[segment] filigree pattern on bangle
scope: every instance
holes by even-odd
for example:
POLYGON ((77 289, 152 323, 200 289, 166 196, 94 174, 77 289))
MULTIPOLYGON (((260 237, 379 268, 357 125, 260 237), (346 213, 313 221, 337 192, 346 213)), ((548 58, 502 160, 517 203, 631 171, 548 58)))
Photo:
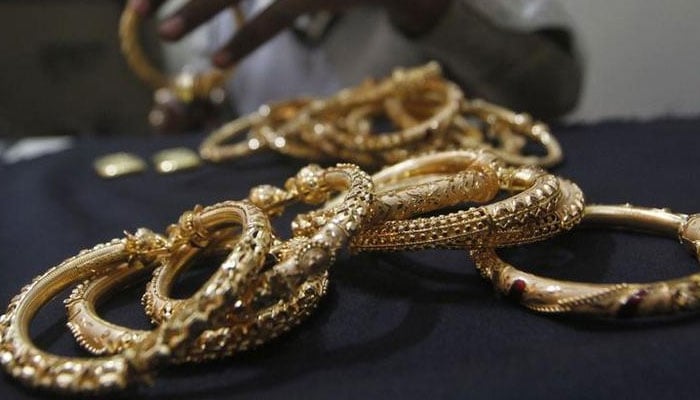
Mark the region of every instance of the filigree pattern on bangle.
POLYGON ((29 335, 30 322, 41 307, 62 290, 85 279, 109 274, 126 262, 136 268, 145 263, 151 263, 170 251, 171 242, 142 228, 135 234, 84 250, 36 278, 11 300, 6 312, 0 319, 0 362, 7 373, 29 386, 71 393, 92 393, 123 388, 146 378, 153 369, 162 365, 200 335, 211 319, 217 318, 217 311, 244 290, 252 275, 262 267, 271 244, 271 229, 268 220, 260 210, 248 203, 237 203, 236 213, 243 227, 239 239, 221 268, 194 297, 192 306, 174 314, 172 318, 127 351, 108 357, 89 358, 67 357, 48 353, 36 347, 29 335))
MULTIPOLYGON (((476 248, 471 250, 471 255, 482 275, 493 283, 495 289, 517 300, 524 306, 535 311, 546 313, 568 313, 612 317, 630 317, 669 314, 684 311, 696 311, 700 309, 700 272, 682 278, 648 283, 620 283, 602 284, 564 281, 542 277, 523 272, 499 258, 492 248, 476 248)), ((700 254, 700 215, 677 214, 665 209, 638 208, 628 204, 619 206, 599 205, 586 206, 584 224, 606 225, 612 228, 638 230, 676 237, 689 249, 696 259, 700 254)))
MULTIPOLYGON (((295 177, 288 180, 284 189, 267 186, 261 186, 251 190, 250 200, 271 215, 277 215, 283 212, 285 206, 291 202, 298 201, 310 204, 319 204, 334 192, 344 190, 348 191, 341 204, 330 211, 330 218, 322 221, 311 220, 294 226, 292 238, 275 246, 273 253, 279 258, 290 252, 307 251, 303 258, 316 258, 325 266, 317 270, 303 272, 290 270, 272 269, 259 278, 273 290, 261 291, 254 301, 264 307, 276 304, 275 309, 267 309, 263 315, 278 319, 285 315, 294 320, 294 304, 301 311, 299 319, 307 314, 319 301, 325 290, 327 277, 325 268, 332 263, 335 251, 339 249, 370 215, 372 200, 372 184, 369 176, 354 165, 340 164, 335 167, 323 169, 314 165, 303 168, 295 177)), ((156 322, 167 319, 169 313, 183 301, 172 299, 169 294, 171 286, 178 274, 178 268, 173 264, 155 270, 152 281, 147 285, 144 300, 147 313, 156 322)), ((222 346, 208 351, 220 353, 227 340, 221 339, 222 346)), ((207 347, 200 347, 203 352, 208 352, 207 347)), ((301 260, 302 265, 309 262, 301 260)))
MULTIPOLYGON (((327 281, 326 274, 313 274, 300 287, 295 287, 289 297, 253 309, 246 318, 228 321, 224 326, 205 331, 193 345, 182 354, 184 358, 172 358, 172 363, 197 362, 209 359, 226 357, 266 342, 297 325, 313 310, 325 292, 327 281)), ((66 302, 69 318, 69 327, 80 345, 94 354, 111 354, 122 351, 148 336, 150 331, 137 330, 113 324, 100 318, 96 311, 96 303, 111 292, 127 283, 138 279, 143 271, 124 268, 106 276, 86 281, 77 287, 66 302)), ((236 237, 229 230, 237 221, 231 218, 233 204, 224 202, 204 208, 198 207, 183 214, 178 225, 169 228, 169 238, 172 243, 182 243, 174 247, 167 257, 158 262, 158 270, 179 270, 186 266, 189 259, 203 251, 228 253, 228 246, 235 245, 236 237)), ((182 301, 175 300, 162 306, 168 317, 184 306, 182 301)), ((152 315, 153 304, 146 301, 147 314, 152 315)), ((150 273, 155 264, 150 268, 143 268, 150 273)))
MULTIPOLYGON (((522 191, 509 198, 492 204, 437 216, 385 221, 362 231, 352 239, 351 245, 352 251, 388 251, 415 250, 429 248, 461 248, 477 246, 505 246, 530 242, 543 239, 570 228, 580 220, 584 203, 582 192, 575 184, 549 174, 535 167, 498 168, 498 176, 502 190, 522 191)), ((393 175, 401 177, 404 170, 429 165, 442 166, 444 171, 456 166, 460 157, 474 157, 468 152, 455 152, 438 153, 414 158, 375 175, 375 183, 380 187, 381 180, 390 180, 393 175)), ((411 209, 412 202, 396 202, 404 205, 404 216, 434 211, 421 208, 411 209)), ((383 203, 381 195, 377 203, 383 203)))

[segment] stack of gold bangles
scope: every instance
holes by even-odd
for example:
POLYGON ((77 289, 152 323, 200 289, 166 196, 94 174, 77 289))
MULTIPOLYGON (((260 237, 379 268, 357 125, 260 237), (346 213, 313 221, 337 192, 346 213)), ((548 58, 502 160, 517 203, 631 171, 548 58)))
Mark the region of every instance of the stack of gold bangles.
POLYGON ((498 290, 535 312, 613 317, 637 317, 700 309, 700 274, 663 282, 602 284, 559 281, 526 273, 500 259, 495 249, 545 240, 583 223, 656 232, 677 237, 697 257, 700 251, 700 217, 626 205, 613 206, 587 205, 577 184, 541 169, 561 159, 559 147, 546 126, 522 115, 479 101, 467 101, 454 85, 441 78, 434 64, 415 70, 400 71, 384 81, 370 81, 324 100, 297 100, 262 108, 259 112, 226 125, 202 144, 202 155, 219 162, 265 147, 316 161, 339 157, 352 161, 325 168, 311 163, 279 187, 264 185, 253 188, 246 199, 189 209, 161 235, 142 227, 134 233, 78 253, 34 279, 15 296, 0 319, 0 362, 7 373, 28 386, 69 393, 92 393, 120 389, 150 381, 156 372, 167 365, 220 359, 262 345, 299 324, 318 307, 329 285, 329 270, 339 252, 404 251, 432 248, 466 250, 482 275, 498 290), (30 340, 29 327, 38 310, 63 290, 74 287, 66 303, 69 327, 79 344, 95 357, 64 357, 41 350, 30 340), (95 306, 126 284, 150 277, 142 303, 154 326, 151 330, 138 330, 112 323, 99 316, 95 306), (170 292, 177 277, 197 260, 210 260, 217 255, 222 261, 217 271, 188 299, 175 299, 170 292), (317 207, 294 217, 290 237, 282 237, 272 228, 271 219, 280 216, 293 202, 317 207), (383 113, 403 130, 375 135, 372 117, 383 113), (548 153, 542 157, 524 155, 525 139, 541 142, 548 153), (247 141, 237 144, 225 144, 235 133, 249 130, 247 141), (360 167, 392 164, 371 176, 360 167))

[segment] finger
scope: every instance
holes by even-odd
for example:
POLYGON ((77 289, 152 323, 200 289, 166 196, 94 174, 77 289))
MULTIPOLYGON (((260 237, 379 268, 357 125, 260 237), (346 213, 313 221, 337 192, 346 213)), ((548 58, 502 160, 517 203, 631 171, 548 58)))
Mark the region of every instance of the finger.
POLYGON ((241 0, 195 0, 187 3, 159 24, 158 32, 161 37, 167 40, 178 40, 226 8, 237 4, 241 0))
POLYGON ((134 10, 142 17, 147 17, 153 15, 157 10, 166 0, 129 0, 129 6, 134 10))
POLYGON ((256 49, 261 45, 292 24, 297 17, 309 11, 313 4, 313 0, 278 0, 271 5, 254 18, 241 27, 227 44, 216 52, 213 57, 213 61, 215 65, 221 68, 229 67, 256 49))

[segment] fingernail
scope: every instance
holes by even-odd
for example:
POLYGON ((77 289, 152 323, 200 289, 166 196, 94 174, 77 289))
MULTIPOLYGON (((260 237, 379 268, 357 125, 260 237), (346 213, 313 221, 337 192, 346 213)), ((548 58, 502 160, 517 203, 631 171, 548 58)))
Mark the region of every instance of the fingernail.
POLYGON ((220 68, 224 68, 229 67, 232 63, 233 59, 231 54, 227 51, 220 51, 216 53, 215 53, 213 57, 213 61, 216 66, 220 68))
POLYGON ((184 22, 183 18, 179 16, 174 16, 176 17, 169 18, 159 24, 158 31, 159 35, 164 38, 169 39, 177 39, 183 33, 184 29, 184 22))
POLYGON ((144 17, 148 15, 150 8, 150 4, 148 0, 130 0, 130 4, 131 8, 137 12, 140 15, 144 17))

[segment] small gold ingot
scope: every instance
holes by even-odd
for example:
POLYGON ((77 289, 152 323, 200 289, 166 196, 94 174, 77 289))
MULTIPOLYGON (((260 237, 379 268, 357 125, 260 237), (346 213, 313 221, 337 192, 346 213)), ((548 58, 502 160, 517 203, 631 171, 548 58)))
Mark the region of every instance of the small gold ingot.
POLYGON ((145 171, 147 167, 145 162, 139 157, 132 153, 121 152, 110 154, 97 158, 94 163, 94 167, 97 174, 103 178, 111 178, 138 173, 145 171))
POLYGON ((155 168, 158 173, 165 174, 173 173, 179 171, 195 168, 201 165, 201 160, 195 152, 187 148, 182 147, 163 150, 153 155, 153 160, 155 168))

